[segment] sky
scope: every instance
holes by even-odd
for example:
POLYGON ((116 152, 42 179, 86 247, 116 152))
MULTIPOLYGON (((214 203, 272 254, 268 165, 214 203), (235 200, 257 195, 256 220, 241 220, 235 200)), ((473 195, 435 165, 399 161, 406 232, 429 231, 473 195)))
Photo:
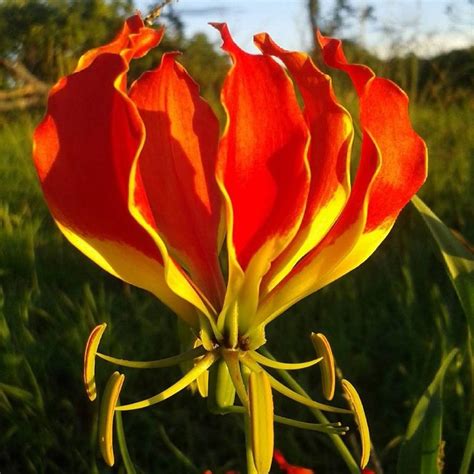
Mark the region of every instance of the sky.
MULTIPOLYGON (((467 47, 474 45, 474 0, 350 0, 355 9, 354 17, 341 34, 344 38, 359 39, 368 49, 382 57, 390 56, 394 52, 401 54, 412 51, 422 56, 431 56, 441 52, 467 47), (375 21, 360 22, 360 12, 369 5, 374 6, 375 21), (449 8, 451 13, 447 14, 449 8)), ((206 24, 211 21, 227 22, 233 35, 240 46, 249 51, 253 51, 252 35, 266 30, 285 49, 308 50, 311 45, 310 29, 305 7, 308 0, 180 0, 174 3, 174 7, 185 25, 185 33, 190 36, 197 32, 205 32, 214 42, 219 43, 219 37, 216 31, 206 24)), ((327 16, 333 4, 333 0, 321 0, 323 18, 327 16)), ((149 0, 139 0, 135 2, 144 14, 148 11, 149 0)))

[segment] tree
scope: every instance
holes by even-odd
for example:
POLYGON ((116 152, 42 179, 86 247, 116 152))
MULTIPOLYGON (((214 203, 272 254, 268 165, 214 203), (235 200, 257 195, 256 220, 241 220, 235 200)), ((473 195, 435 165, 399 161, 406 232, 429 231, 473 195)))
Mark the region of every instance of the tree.
MULTIPOLYGON (((71 72, 75 66, 78 58, 83 52, 106 42, 112 38, 120 28, 124 19, 134 11, 133 0, 0 0, 0 111, 23 109, 43 103, 50 87, 58 78, 71 72)), ((181 51, 185 53, 180 59, 198 83, 203 84, 202 93, 217 109, 219 89, 228 66, 228 59, 217 52, 204 34, 198 34, 190 39, 185 38, 183 24, 171 5, 166 5, 157 22, 166 25, 166 33, 159 47, 140 61, 132 62, 130 78, 134 79, 146 70, 156 67, 164 51, 181 51)))
POLYGON ((0 110, 6 110, 29 107, 42 101, 51 84, 60 76, 72 71, 78 57, 83 51, 108 40, 117 31, 123 20, 133 9, 133 0, 2 0, 0 4, 0 66, 4 66, 0 71, 0 110))

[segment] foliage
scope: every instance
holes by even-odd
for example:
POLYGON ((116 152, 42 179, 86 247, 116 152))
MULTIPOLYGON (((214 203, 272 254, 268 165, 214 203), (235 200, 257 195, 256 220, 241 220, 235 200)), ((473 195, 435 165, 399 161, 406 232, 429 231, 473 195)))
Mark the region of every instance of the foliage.
POLYGON ((53 1, 31 0, 24 1, 14 0, 3 0, 0 4, 0 57, 19 60, 36 76, 43 81, 52 83, 60 76, 71 70, 81 52, 109 40, 112 34, 121 26, 122 18, 132 12, 132 0, 57 0, 53 1))

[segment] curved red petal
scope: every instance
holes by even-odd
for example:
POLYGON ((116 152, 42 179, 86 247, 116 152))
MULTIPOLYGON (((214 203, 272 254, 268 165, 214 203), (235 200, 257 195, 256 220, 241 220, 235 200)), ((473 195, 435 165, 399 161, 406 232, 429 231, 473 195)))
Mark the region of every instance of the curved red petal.
POLYGON ((323 57, 328 65, 345 71, 351 78, 360 100, 360 120, 363 132, 374 142, 381 157, 381 168, 371 189, 365 233, 381 226, 389 227, 402 209, 425 181, 427 172, 426 145, 412 128, 408 112, 408 99, 405 93, 395 84, 387 79, 379 78, 366 66, 348 63, 344 55, 341 42, 331 38, 326 38, 319 34, 318 38, 323 49, 323 57))
POLYGON ((289 276, 276 287, 261 304, 255 323, 268 322, 297 301, 340 277, 358 266, 371 255, 387 235, 400 211, 425 180, 427 167, 426 146, 422 140, 412 129, 408 114, 408 98, 393 82, 379 78, 366 66, 348 64, 343 54, 340 41, 318 36, 323 49, 323 56, 328 65, 341 69, 348 73, 358 93, 360 102, 360 120, 363 133, 361 157, 354 185, 348 202, 337 222, 320 244, 297 264, 289 276))
POLYGON ((296 233, 303 217, 309 188, 310 176, 307 154, 309 143, 309 133, 291 82, 283 68, 268 56, 247 54, 233 42, 226 24, 213 24, 221 33, 224 48, 232 57, 233 65, 226 78, 222 92, 221 99, 227 114, 227 124, 219 145, 217 177, 225 202, 229 272, 226 297, 218 324, 227 327, 226 331, 232 334, 231 343, 236 343, 235 334, 234 314, 238 314, 238 330, 244 331, 251 326, 258 303, 260 283, 270 264, 285 248, 296 233))
POLYGON ((255 326, 263 323, 267 324, 295 303, 333 281, 335 272, 351 252, 363 233, 366 222, 369 192, 380 169, 380 161, 372 142, 366 141, 363 145, 364 166, 360 166, 348 201, 338 220, 321 242, 298 263, 282 282, 273 289, 261 302, 254 322, 255 326))
POLYGON ((319 243, 337 219, 347 200, 350 190, 349 168, 350 150, 353 134, 352 121, 348 112, 338 104, 333 91, 330 77, 321 72, 306 53, 286 51, 275 44, 268 34, 255 35, 255 43, 264 54, 276 56, 286 65, 301 93, 304 103, 304 113, 311 135, 311 142, 308 156, 311 170, 311 184, 303 220, 297 234, 291 243, 273 264, 268 274, 265 275, 264 286, 269 290, 276 286, 299 260, 319 243))
POLYGON ((94 59, 102 54, 109 53, 125 55, 127 60, 142 57, 151 49, 158 45, 163 36, 164 29, 156 30, 146 27, 140 15, 134 15, 126 20, 121 30, 113 40, 107 44, 88 51, 81 57, 76 68, 75 73, 89 66, 94 60, 94 59))
POLYGON ((218 248, 217 236, 221 210, 220 195, 215 177, 219 131, 218 122, 210 107, 199 95, 199 88, 182 66, 174 61, 175 52, 163 55, 160 67, 143 75, 131 88, 130 97, 136 104, 146 129, 146 140, 137 163, 137 181, 135 189, 135 204, 148 222, 163 238, 171 254, 187 271, 192 279, 217 308, 223 303, 224 285, 217 254, 218 248))
POLYGON ((234 245, 238 262, 244 270, 254 255, 270 240, 276 241, 270 260, 277 256, 295 233, 303 214, 309 186, 309 176, 306 159, 306 151, 308 143, 308 131, 297 101, 292 85, 283 69, 271 57, 249 54, 241 50, 233 41, 226 25, 215 25, 223 37, 223 49, 231 54, 234 64, 227 77, 222 92, 222 101, 229 117, 224 136, 220 141, 218 171, 232 204, 233 218, 232 241, 234 245))
MULTIPOLYGON (((192 324, 196 323, 197 318, 190 306, 171 292, 164 281, 162 258, 153 241, 128 212, 128 182, 132 163, 144 140, 144 128, 135 106, 123 93, 122 88, 128 67, 128 52, 134 52, 129 47, 126 51, 95 53, 73 74, 60 80, 53 88, 49 97, 47 114, 34 133, 34 160, 47 202, 56 221, 67 238, 89 257, 108 271, 128 282, 153 292, 176 312, 192 324)), ((141 43, 137 37, 135 44, 141 43)))
POLYGON ((115 239, 128 244, 159 261, 160 257, 151 240, 130 215, 127 208, 128 194, 128 178, 132 161, 140 145, 143 134, 141 121, 128 102, 114 86, 116 79, 126 71, 127 66, 121 56, 105 54, 99 57, 87 68, 64 79, 60 89, 56 89, 49 99, 46 117, 35 133, 35 161, 46 199, 56 219, 72 230, 101 239, 115 239))

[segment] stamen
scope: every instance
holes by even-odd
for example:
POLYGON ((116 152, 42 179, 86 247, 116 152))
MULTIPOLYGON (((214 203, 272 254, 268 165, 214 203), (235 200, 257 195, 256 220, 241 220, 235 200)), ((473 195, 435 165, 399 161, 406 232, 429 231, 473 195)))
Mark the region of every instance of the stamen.
POLYGON ((185 361, 191 360, 203 355, 207 352, 203 345, 195 348, 178 355, 162 359, 150 361, 133 361, 125 359, 117 358, 101 353, 97 353, 96 355, 101 358, 116 365, 133 368, 144 369, 162 368, 177 365, 185 361))
POLYGON ((345 393, 352 407, 354 416, 359 430, 361 441, 361 458, 360 465, 361 469, 364 469, 368 463, 370 456, 371 445, 370 434, 366 417, 360 397, 353 385, 347 380, 343 379, 341 383, 345 393))
POLYGON ((322 424, 305 422, 296 420, 289 418, 276 415, 274 417, 274 421, 283 424, 301 429, 320 432, 330 434, 334 434, 345 435, 350 428, 346 426, 342 426, 341 422, 322 424))
POLYGON ((174 384, 165 390, 154 396, 134 403, 115 407, 117 411, 125 411, 134 410, 147 407, 156 404, 169 398, 185 388, 195 380, 203 373, 217 360, 218 356, 213 352, 209 352, 191 370, 174 384))
POLYGON ((264 371, 250 372, 249 383, 249 410, 251 430, 252 447, 252 451, 256 469, 259 474, 264 474, 270 471, 273 456, 274 440, 273 417, 273 400, 271 387, 268 376, 264 371))
POLYGON ((220 340, 224 339, 220 331, 219 331, 215 322, 210 320, 205 315, 198 311, 199 322, 200 326, 199 337, 205 349, 210 352, 214 349, 215 345, 215 339, 220 340))
POLYGON ((104 323, 95 327, 91 332, 86 344, 84 355, 83 372, 83 380, 88 398, 92 401, 96 400, 97 393, 95 379, 95 358, 101 338, 108 324, 104 323))
POLYGON ((247 408, 249 403, 247 393, 240 368, 239 359, 239 350, 232 350, 222 349, 221 353, 227 365, 232 382, 235 388, 237 394, 243 406, 247 408))
MULTIPOLYGON (((206 371, 199 375, 195 382, 191 384, 191 389, 193 394, 196 386, 199 393, 202 398, 207 398, 209 390, 209 373, 210 372, 206 371), (194 384, 194 389, 193 387, 194 384)), ((202 347, 202 342, 197 338, 194 344, 194 348, 202 347)), ((194 367, 203 357, 199 357, 194 360, 194 367)))
POLYGON ((277 361, 270 359, 255 351, 251 351, 248 355, 254 359, 254 360, 262 365, 273 368, 281 370, 299 370, 311 367, 320 362, 324 358, 320 357, 309 361, 298 363, 286 363, 277 361))
POLYGON ((110 377, 105 388, 102 398, 99 419, 99 426, 98 430, 99 434, 99 444, 101 453, 104 460, 109 466, 113 466, 114 462, 113 441, 113 427, 114 415, 118 399, 124 380, 124 375, 118 372, 114 372, 110 377))
MULTIPOLYGON (((268 375, 271 386, 277 391, 283 395, 303 405, 325 411, 336 413, 344 413, 348 414, 352 413, 351 411, 346 409, 335 407, 317 402, 308 397, 306 397, 295 392, 284 385, 265 371, 268 375)), ((248 358, 242 358, 242 362, 246 365, 253 371, 264 370, 259 364, 248 358)))
MULTIPOLYGON (((349 427, 343 426, 341 422, 329 423, 313 423, 296 420, 278 415, 274 415, 273 418, 274 422, 297 428, 331 434, 345 435, 349 431, 349 427)), ((244 415, 247 413, 245 408, 241 406, 230 406, 224 408, 224 407, 219 410, 219 414, 240 414, 244 415)))
POLYGON ((322 390, 324 395, 327 400, 332 400, 334 396, 336 380, 335 371, 335 363, 331 347, 326 337, 321 333, 311 333, 311 339, 318 356, 324 358, 320 366, 322 381, 322 390))
POLYGON ((197 377, 196 382, 197 388, 199 393, 202 398, 206 398, 208 397, 209 377, 209 372, 205 371, 197 377))

